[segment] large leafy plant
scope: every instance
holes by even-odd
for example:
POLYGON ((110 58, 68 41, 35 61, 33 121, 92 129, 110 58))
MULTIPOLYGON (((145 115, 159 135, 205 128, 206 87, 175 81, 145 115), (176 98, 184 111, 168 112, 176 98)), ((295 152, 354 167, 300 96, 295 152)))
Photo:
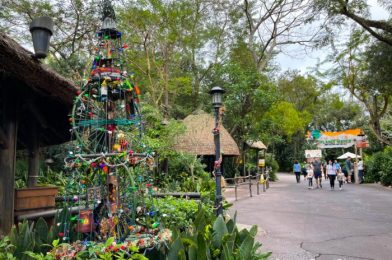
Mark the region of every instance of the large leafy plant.
POLYGON ((226 222, 222 216, 216 218, 212 225, 206 220, 204 211, 200 207, 197 216, 191 228, 185 231, 175 233, 168 255, 168 259, 206 259, 237 260, 247 259, 251 260, 256 259, 267 259, 271 253, 260 253, 259 249, 262 245, 254 240, 257 232, 257 226, 253 226, 249 231, 247 229, 239 230, 236 224, 236 218, 231 219, 226 222))

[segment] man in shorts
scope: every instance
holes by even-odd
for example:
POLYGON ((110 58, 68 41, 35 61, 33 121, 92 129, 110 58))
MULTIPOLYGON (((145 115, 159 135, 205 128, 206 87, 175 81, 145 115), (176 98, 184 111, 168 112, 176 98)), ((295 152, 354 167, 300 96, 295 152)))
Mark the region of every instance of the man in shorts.
POLYGON ((314 176, 316 180, 316 188, 318 189, 319 187, 322 188, 322 183, 321 185, 322 177, 322 165, 318 158, 312 163, 314 172, 314 176))

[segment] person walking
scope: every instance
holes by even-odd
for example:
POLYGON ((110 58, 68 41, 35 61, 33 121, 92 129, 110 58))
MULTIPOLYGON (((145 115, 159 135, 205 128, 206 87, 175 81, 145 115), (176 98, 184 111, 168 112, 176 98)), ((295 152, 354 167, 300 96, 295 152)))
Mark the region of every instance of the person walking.
POLYGON ((307 177, 307 171, 308 165, 306 161, 304 161, 301 168, 301 172, 304 178, 304 181, 307 177))
POLYGON ((324 176, 324 180, 326 180, 328 177, 326 173, 327 160, 326 162, 325 160, 322 164, 322 171, 324 176))
POLYGON ((314 177, 316 181, 316 188, 322 188, 322 183, 321 185, 322 177, 322 166, 320 161, 318 160, 320 159, 316 159, 312 164, 314 173, 314 177))
POLYGON ((295 160, 293 167, 293 171, 295 175, 297 183, 300 183, 301 167, 301 166, 297 160, 295 160))
POLYGON ((308 165, 307 168, 307 174, 306 178, 308 179, 308 189, 313 189, 313 178, 314 174, 312 165, 308 165))
POLYGON ((337 173, 337 178, 339 185, 339 190, 342 190, 343 185, 345 177, 344 172, 343 174, 342 170, 338 170, 337 173))
POLYGON ((351 183, 351 170, 352 168, 351 159, 352 158, 348 157, 345 162, 345 169, 347 173, 347 183, 351 183))
POLYGON ((360 159, 358 163, 358 173, 359 183, 362 184, 363 182, 363 178, 364 168, 362 159, 360 159))
POLYGON ((341 171, 341 167, 337 160, 334 160, 334 165, 336 172, 337 174, 339 170, 340 171, 341 171))
POLYGON ((330 181, 330 186, 331 190, 334 190, 334 186, 336 175, 336 170, 334 165, 332 164, 332 160, 329 160, 327 167, 326 165, 326 170, 328 177, 330 181))

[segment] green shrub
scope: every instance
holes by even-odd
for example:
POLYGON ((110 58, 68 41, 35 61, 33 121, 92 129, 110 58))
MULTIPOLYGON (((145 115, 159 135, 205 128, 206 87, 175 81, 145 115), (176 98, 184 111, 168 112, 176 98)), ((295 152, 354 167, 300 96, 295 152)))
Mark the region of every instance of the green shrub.
POLYGON ((271 181, 275 181, 278 180, 277 176, 276 174, 279 169, 279 165, 277 161, 273 158, 271 156, 267 156, 266 161, 266 167, 271 167, 270 175, 270 179, 271 181))
POLYGON ((384 185, 392 185, 392 147, 388 147, 383 151, 378 152, 369 157, 365 161, 365 174, 364 178, 365 182, 371 183, 376 182, 380 182, 384 185))
POLYGON ((153 208, 159 212, 159 221, 163 227, 171 229, 175 228, 184 229, 188 227, 192 224, 195 219, 199 206, 202 207, 208 217, 212 219, 213 213, 213 209, 212 205, 201 204, 201 203, 194 200, 189 200, 180 198, 168 197, 163 198, 153 199, 147 202, 148 208, 153 208))

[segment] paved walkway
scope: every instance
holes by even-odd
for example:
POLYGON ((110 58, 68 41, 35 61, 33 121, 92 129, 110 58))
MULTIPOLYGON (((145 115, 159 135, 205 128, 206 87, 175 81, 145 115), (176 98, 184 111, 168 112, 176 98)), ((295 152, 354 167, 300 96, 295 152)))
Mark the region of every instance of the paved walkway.
POLYGON ((278 174, 279 181, 271 184, 270 190, 257 196, 254 185, 253 197, 249 198, 249 191, 247 186, 241 186, 239 193, 239 200, 234 203, 234 190, 226 190, 225 197, 235 205, 231 208, 231 214, 237 210, 237 222, 245 226, 257 224, 259 228, 257 239, 263 244, 262 251, 273 251, 272 259, 392 259, 392 190, 375 185, 363 185, 345 184, 343 191, 336 190, 330 191, 329 182, 323 181, 323 190, 308 190, 302 178, 300 184, 295 183, 295 176, 286 174, 278 174))

